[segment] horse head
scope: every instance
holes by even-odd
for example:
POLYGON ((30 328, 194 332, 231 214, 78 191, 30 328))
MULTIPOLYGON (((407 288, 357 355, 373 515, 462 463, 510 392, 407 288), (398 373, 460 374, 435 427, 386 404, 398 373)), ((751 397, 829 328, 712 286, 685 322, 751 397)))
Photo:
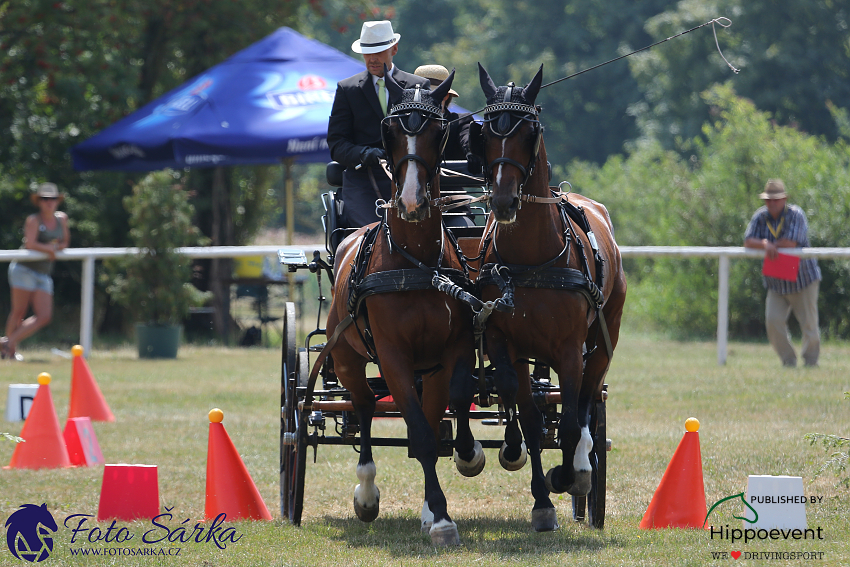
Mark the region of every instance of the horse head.
POLYGON ((447 79, 432 91, 417 86, 411 89, 403 89, 389 73, 385 74, 390 103, 390 113, 382 120, 382 138, 387 157, 388 167, 393 178, 393 200, 400 216, 404 220, 415 222, 422 221, 430 215, 431 197, 438 197, 439 186, 434 184, 438 177, 439 167, 448 137, 448 121, 443 117, 442 102, 451 86, 455 74, 453 69, 447 79))
POLYGON ((478 137, 473 132, 470 137, 474 152, 483 157, 485 165, 485 176, 492 185, 491 210, 499 223, 510 223, 515 220, 523 189, 533 172, 538 157, 542 135, 542 127, 538 119, 540 109, 534 104, 542 83, 542 65, 533 79, 523 88, 510 83, 506 86, 496 87, 486 70, 479 64, 480 83, 486 97, 487 105, 483 111, 484 121, 478 137))

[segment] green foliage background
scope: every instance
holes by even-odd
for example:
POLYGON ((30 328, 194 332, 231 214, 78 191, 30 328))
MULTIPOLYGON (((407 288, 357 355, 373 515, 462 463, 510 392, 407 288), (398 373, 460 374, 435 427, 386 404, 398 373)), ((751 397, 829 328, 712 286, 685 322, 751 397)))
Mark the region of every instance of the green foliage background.
MULTIPOLYGON (((845 227, 850 210, 850 149, 842 138, 832 145, 822 137, 808 135, 788 126, 778 126, 769 113, 756 109, 752 102, 736 95, 730 85, 718 85, 701 94, 714 118, 703 126, 702 136, 682 146, 682 154, 663 149, 657 140, 642 140, 625 158, 609 159, 602 167, 582 161, 556 171, 571 181, 575 189, 606 204, 614 222, 617 241, 622 245, 741 246, 748 221, 761 203, 757 197, 769 177, 783 177, 790 194, 789 201, 801 206, 808 217, 812 247, 850 247, 850 235, 845 227)), ((717 260, 633 260, 626 263, 630 288, 629 310, 640 319, 679 336, 712 337, 716 329, 717 260)), ((730 334, 739 339, 764 336, 763 314, 764 296, 759 262, 752 260, 732 261, 730 277, 730 334)), ((850 332, 847 309, 850 304, 847 287, 850 265, 847 261, 824 260, 819 262, 824 276, 819 299, 821 326, 827 336, 846 338, 850 332)))
MULTIPOLYGON (((72 171, 68 149, 150 101, 285 24, 347 53, 364 20, 390 18, 403 39, 396 61, 405 71, 434 61, 458 70, 453 88, 462 95, 457 102, 472 111, 484 105, 476 64, 482 62, 497 82, 524 84, 543 63, 545 83, 587 68, 721 16, 733 20, 730 28, 708 27, 541 91, 548 154, 559 179, 569 179, 576 189, 608 205, 621 245, 741 245, 744 227, 759 203, 756 196, 768 177, 783 177, 794 201, 807 211, 813 246, 847 246, 848 138, 850 134, 850 7, 846 0, 644 0, 538 0, 398 1, 365 0, 181 0, 0 0, 0 207, 0 247, 19 248, 30 190, 43 180, 56 181, 68 197, 63 205, 72 220, 72 246, 124 246, 131 243, 123 200, 143 174, 72 171), (732 74, 717 48, 740 71, 732 74)), ((184 183, 195 210, 194 224, 215 244, 246 244, 264 227, 285 226, 282 168, 227 168, 214 185, 214 169, 187 170, 184 183), (226 198, 216 200, 213 187, 219 186, 226 198)), ((713 336, 717 287, 714 261, 628 261, 630 284, 628 319, 684 336, 713 336)), ((731 332, 736 338, 763 337, 763 293, 757 262, 743 259, 732 264, 731 332)), ((821 291, 822 328, 830 337, 850 337, 846 262, 824 261, 821 291)), ((295 166, 297 232, 314 233, 320 230, 320 193, 326 189, 322 166, 295 166)), ((79 264, 59 262, 56 275, 58 302, 78 302, 79 264)), ((8 309, 8 286, 0 277, 0 313, 8 309)), ((98 290, 98 302, 105 300, 105 283, 98 290)))

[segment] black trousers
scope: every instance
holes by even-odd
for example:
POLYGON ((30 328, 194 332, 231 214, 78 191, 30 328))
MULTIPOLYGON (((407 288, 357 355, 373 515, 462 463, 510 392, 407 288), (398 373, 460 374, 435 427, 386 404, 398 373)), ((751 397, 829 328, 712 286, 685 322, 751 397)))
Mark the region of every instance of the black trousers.
MULTIPOLYGON (((376 212, 375 202, 378 198, 369 175, 369 169, 365 166, 358 170, 347 168, 343 175, 342 197, 344 204, 342 215, 345 223, 350 228, 357 228, 377 221, 381 218, 376 212)), ((373 166, 371 169, 372 175, 380 191, 381 196, 385 201, 389 201, 391 197, 391 182, 382 166, 373 166)))

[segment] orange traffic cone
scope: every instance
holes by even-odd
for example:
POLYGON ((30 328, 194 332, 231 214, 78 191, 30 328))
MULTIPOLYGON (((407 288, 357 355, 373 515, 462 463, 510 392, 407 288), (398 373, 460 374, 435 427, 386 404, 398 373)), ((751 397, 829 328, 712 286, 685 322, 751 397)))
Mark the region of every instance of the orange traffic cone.
POLYGON ((686 432, 677 448, 639 525, 640 529, 648 529, 672 527, 689 528, 702 528, 706 515, 706 505, 698 431, 700 422, 695 418, 689 418, 686 422, 686 432))
POLYGON ((80 417, 88 417, 93 421, 115 422, 115 418, 107 404, 83 356, 83 349, 79 344, 71 348, 73 356, 72 379, 70 398, 69 418, 80 417))
POLYGON ((227 520, 245 519, 262 520, 273 520, 250 475, 222 423, 223 413, 220 409, 216 408, 209 412, 210 425, 209 432, 205 511, 205 518, 210 521, 225 512, 227 520))
POLYGON ((39 387, 20 435, 26 441, 16 445, 8 468, 36 469, 45 468, 59 468, 72 466, 59 424, 49 385, 52 377, 47 373, 41 373, 38 377, 39 387))

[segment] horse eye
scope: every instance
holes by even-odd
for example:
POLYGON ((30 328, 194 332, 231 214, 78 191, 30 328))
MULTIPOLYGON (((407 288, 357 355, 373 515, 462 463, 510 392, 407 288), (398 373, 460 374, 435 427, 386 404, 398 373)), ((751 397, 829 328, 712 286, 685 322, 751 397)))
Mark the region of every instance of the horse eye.
POLYGON ((408 128, 414 132, 418 131, 421 126, 422 122, 421 116, 418 111, 414 111, 409 115, 408 122, 408 128))
POLYGON ((498 132, 503 134, 509 131, 510 127, 510 115, 504 112, 499 118, 497 126, 498 132))

